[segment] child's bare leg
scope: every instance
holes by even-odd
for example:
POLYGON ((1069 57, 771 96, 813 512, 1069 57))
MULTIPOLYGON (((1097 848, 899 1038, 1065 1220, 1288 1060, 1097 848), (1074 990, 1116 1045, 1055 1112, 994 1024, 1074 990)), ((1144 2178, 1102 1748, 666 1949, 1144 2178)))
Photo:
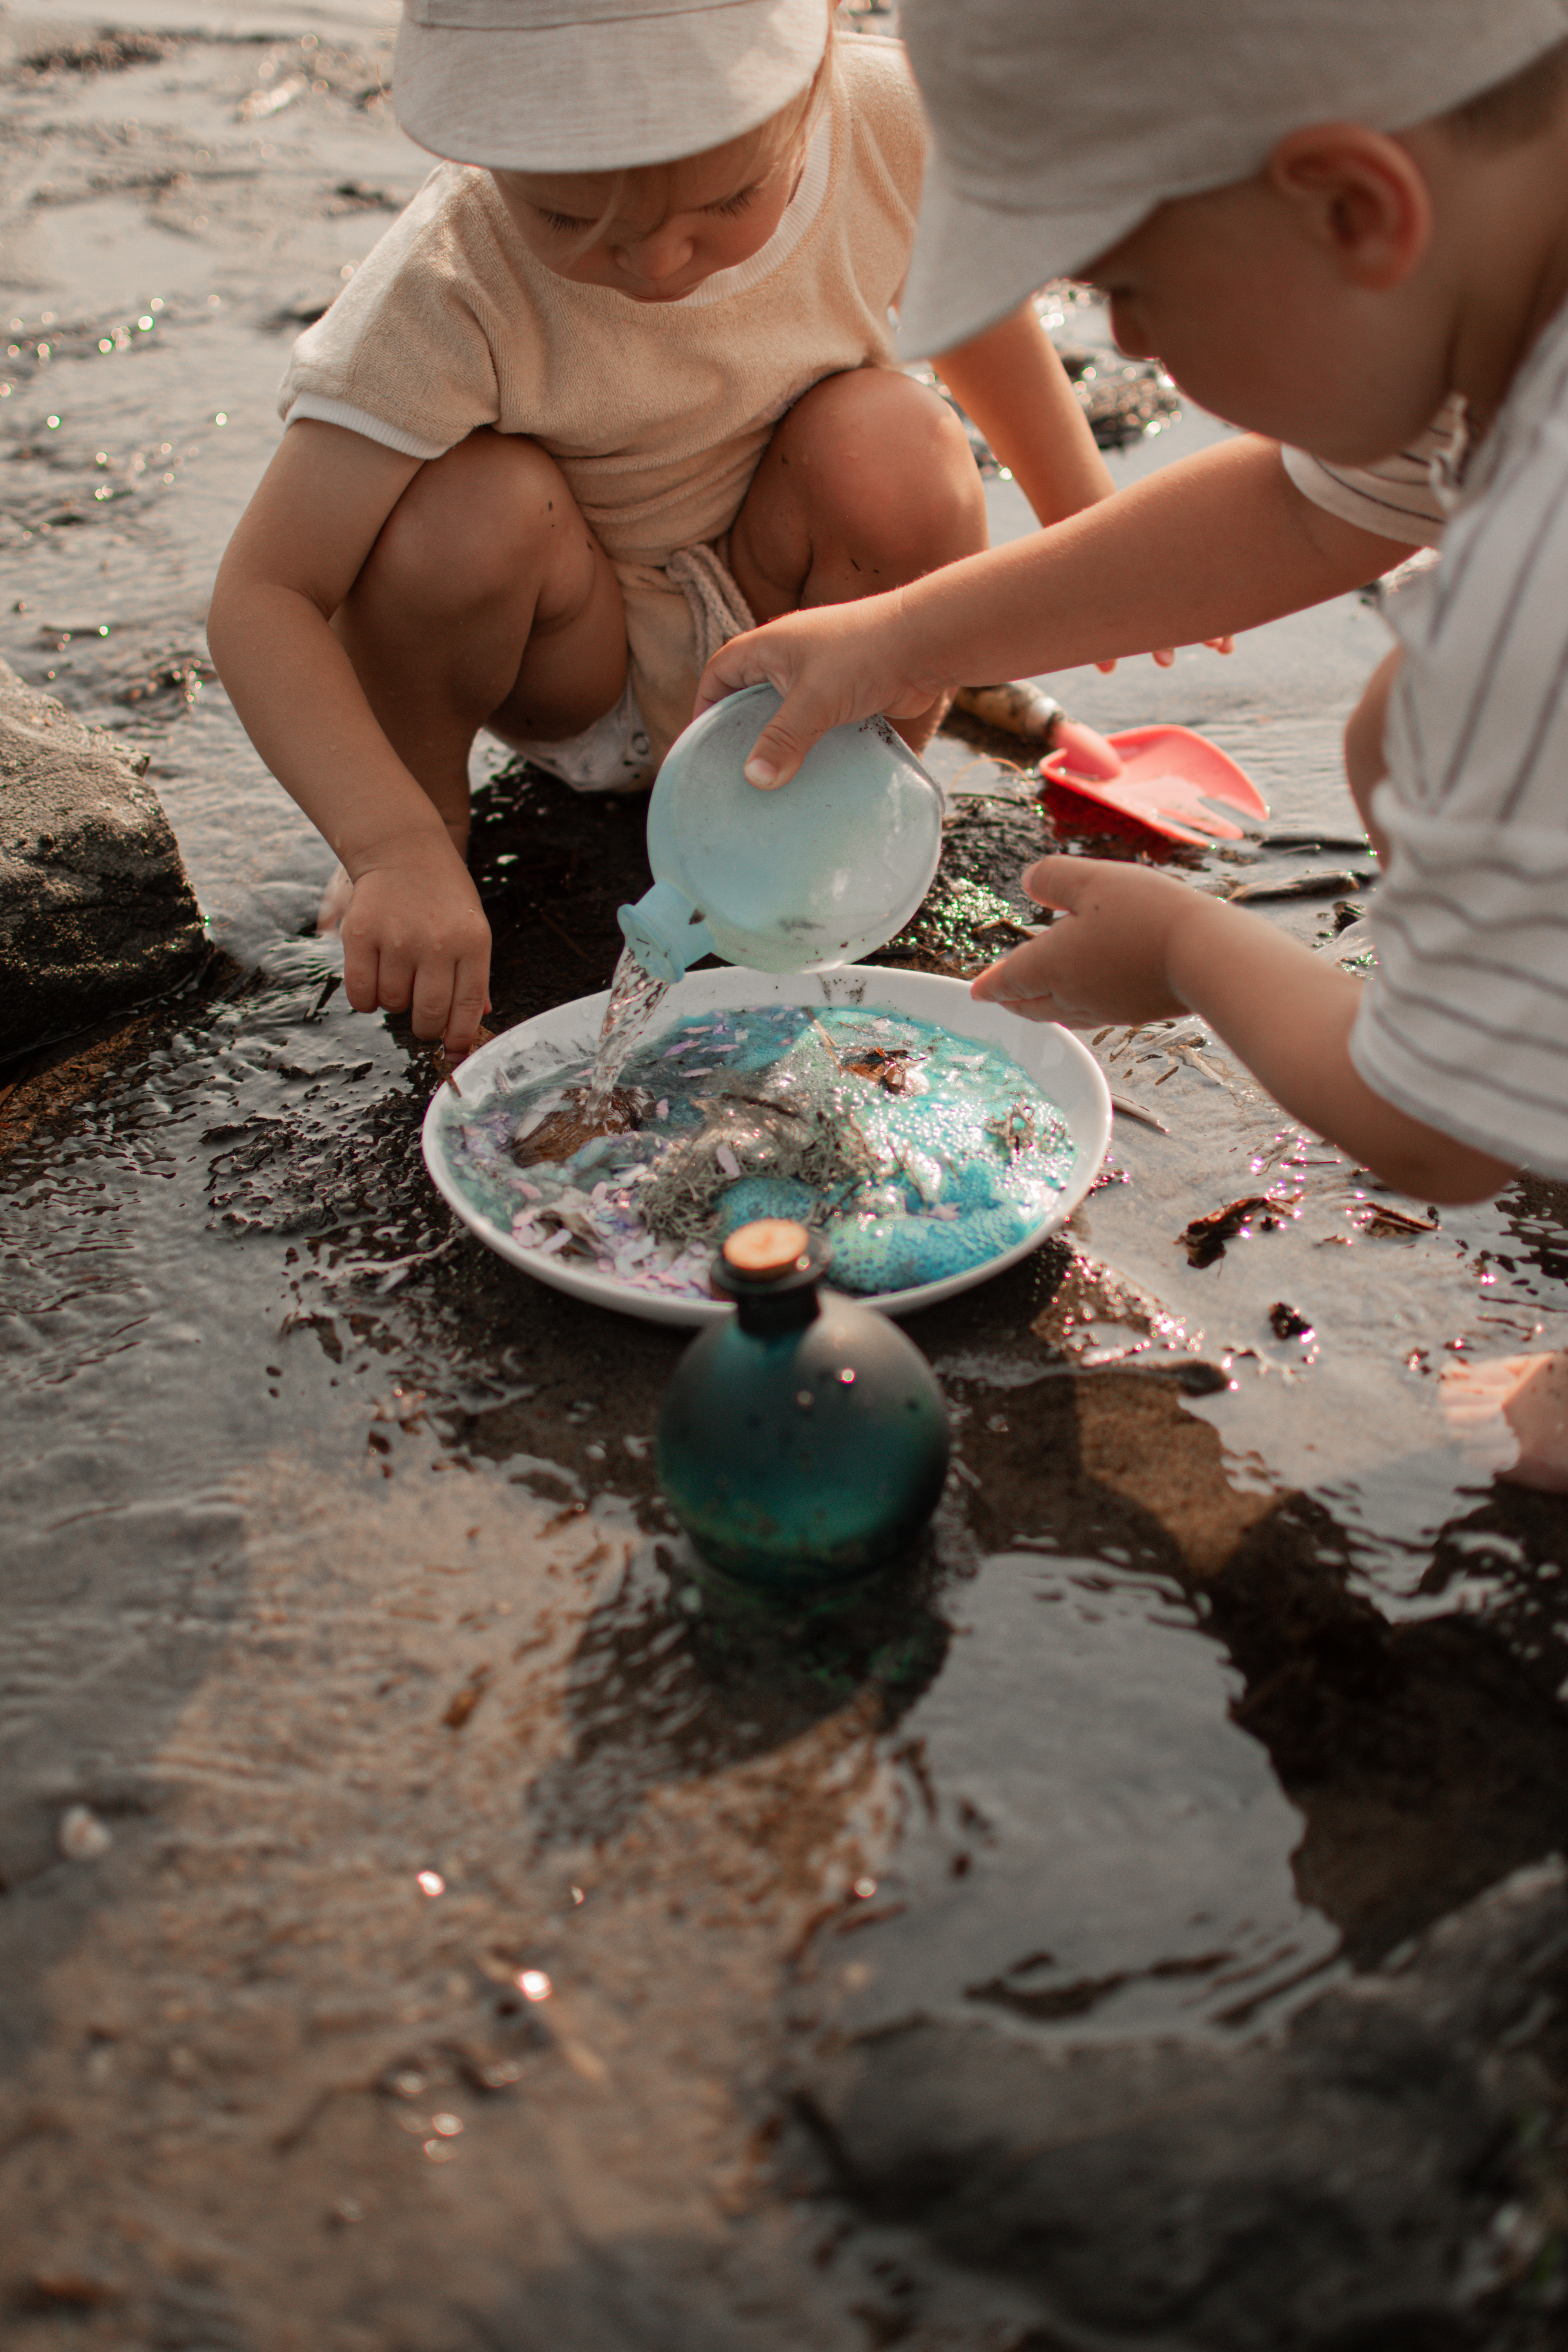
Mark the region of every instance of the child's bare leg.
MULTIPOLYGON (((475 734, 484 726, 519 746, 573 736, 613 707, 625 686, 626 642, 619 584, 553 461, 530 439, 484 429, 419 470, 388 518, 334 624, 379 725, 441 814, 459 850, 466 850, 468 828, 468 760, 475 734)), ((340 922, 350 895, 345 875, 331 885, 319 919, 324 929, 340 922)))
POLYGON ((1477 1464, 1506 1480, 1551 1492, 1568 1493, 1568 1355, 1558 1353, 1519 1356, 1453 1366, 1443 1374, 1442 1401, 1450 1426, 1477 1464))
MULTIPOLYGON (((801 398, 776 427, 729 537, 728 563, 760 623, 796 608, 855 600, 900 584, 987 547, 988 528, 983 485, 963 427, 945 401, 892 369, 863 368, 826 378, 801 398)), ((899 730, 918 750, 929 738, 945 708, 945 697, 916 719, 899 721, 899 730)))

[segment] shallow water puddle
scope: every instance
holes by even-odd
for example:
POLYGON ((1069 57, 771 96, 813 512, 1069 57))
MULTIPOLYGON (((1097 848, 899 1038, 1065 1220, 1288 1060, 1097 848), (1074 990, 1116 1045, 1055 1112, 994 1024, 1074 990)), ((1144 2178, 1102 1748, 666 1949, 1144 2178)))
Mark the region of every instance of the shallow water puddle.
POLYGON ((1292 1989, 1319 1990, 1339 1946, 1333 1924, 1299 1900, 1289 1865, 1303 1828, 1258 1744, 1226 1718, 1241 1682, 1179 1588, 1093 1563, 1016 1549, 991 1556, 946 1598, 952 1643, 936 1684, 903 1715, 889 1748, 899 1771, 903 1819, 883 1862, 816 1940, 801 2003, 803 2022, 864 2035, 913 2015, 1111 2038, 1258 2026, 1292 1989))

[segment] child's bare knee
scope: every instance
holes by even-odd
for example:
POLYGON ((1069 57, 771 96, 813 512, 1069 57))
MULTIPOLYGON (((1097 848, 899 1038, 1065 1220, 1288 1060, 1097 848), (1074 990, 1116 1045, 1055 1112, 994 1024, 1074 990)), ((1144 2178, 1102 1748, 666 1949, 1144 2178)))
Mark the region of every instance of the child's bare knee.
POLYGON ((947 402, 913 380, 892 370, 866 368, 828 379, 806 397, 815 404, 807 457, 815 504, 827 509, 847 535, 874 547, 895 566, 923 569, 986 544, 984 491, 963 425, 947 402))
POLYGON ((516 593, 531 549, 545 556, 558 520, 574 504, 553 460, 526 436, 497 435, 487 430, 473 434, 442 457, 423 466, 388 517, 361 579, 374 572, 377 586, 447 607, 468 610, 516 593))

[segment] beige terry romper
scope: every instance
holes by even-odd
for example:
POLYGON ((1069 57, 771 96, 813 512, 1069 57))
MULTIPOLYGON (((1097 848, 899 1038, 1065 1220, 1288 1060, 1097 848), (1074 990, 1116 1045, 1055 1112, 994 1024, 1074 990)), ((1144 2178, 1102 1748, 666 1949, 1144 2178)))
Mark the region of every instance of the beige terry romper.
POLYGON ((747 262, 711 277, 678 303, 652 305, 554 276, 528 251, 484 170, 447 163, 437 168, 323 316, 296 343, 279 398, 286 420, 311 417, 347 426, 406 455, 431 461, 483 425, 531 436, 555 458, 624 589, 632 682, 658 761, 689 718, 698 668, 688 601, 663 568, 676 550, 717 541, 731 525, 776 421, 805 391, 832 373, 893 362, 889 315, 908 267, 924 155, 924 126, 900 46, 879 38, 850 36, 839 43, 833 87, 795 194, 769 244, 747 262))

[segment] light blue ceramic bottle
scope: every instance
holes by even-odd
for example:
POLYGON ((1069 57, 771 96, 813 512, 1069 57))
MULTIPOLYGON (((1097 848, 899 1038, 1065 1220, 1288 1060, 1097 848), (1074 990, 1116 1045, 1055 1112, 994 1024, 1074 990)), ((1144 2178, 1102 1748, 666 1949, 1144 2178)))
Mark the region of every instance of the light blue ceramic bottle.
POLYGON ((647 852, 655 886, 635 905, 619 908, 620 925, 635 958, 656 978, 673 982, 700 957, 714 952, 729 962, 764 971, 805 971, 845 964, 894 937, 921 905, 935 873, 941 848, 942 802, 938 785, 893 730, 879 718, 831 730, 810 751, 797 776, 777 792, 758 792, 743 777, 743 762, 782 698, 766 685, 746 688, 707 711, 671 747, 654 786, 647 816, 647 852))

